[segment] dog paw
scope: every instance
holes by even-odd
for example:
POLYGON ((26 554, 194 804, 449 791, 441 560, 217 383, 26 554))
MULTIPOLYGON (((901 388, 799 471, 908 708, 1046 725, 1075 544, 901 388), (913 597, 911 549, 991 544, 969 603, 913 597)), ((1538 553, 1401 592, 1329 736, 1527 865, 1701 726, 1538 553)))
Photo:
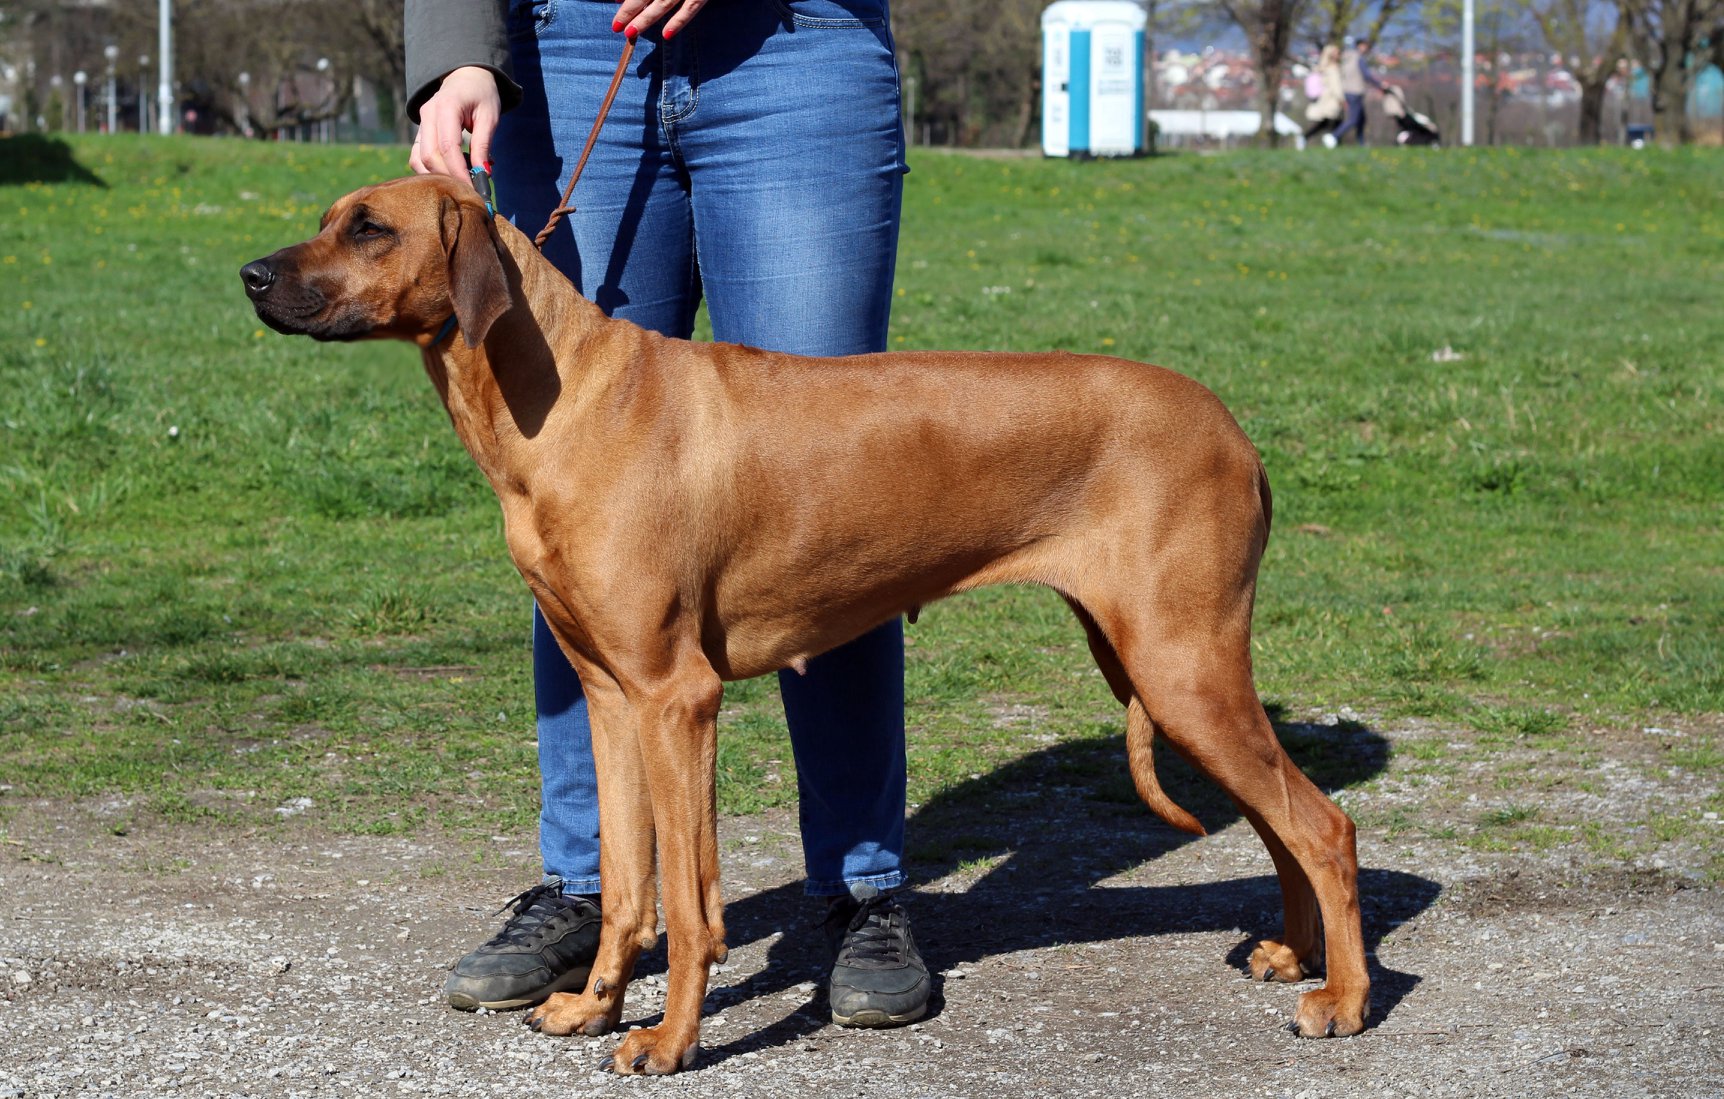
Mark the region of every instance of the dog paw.
POLYGON ((1307 992, 1301 996, 1294 1021, 1287 1028, 1305 1038, 1344 1037, 1359 1033, 1363 1029, 1368 1007, 1366 997, 1324 987, 1307 992))
POLYGON ((609 1069, 621 1075, 667 1075, 692 1066, 699 1048, 698 1037, 690 1039, 673 1036, 664 1026, 632 1030, 612 1054, 601 1062, 601 1069, 609 1069))
POLYGON ((578 1033, 591 1036, 604 1034, 614 1029, 621 1015, 621 997, 609 997, 607 1002, 587 993, 555 993, 542 1003, 528 1011, 522 1022, 536 1032, 558 1036, 578 1033))
POLYGON ((1261 940, 1250 956, 1247 967, 1252 980, 1296 983, 1311 976, 1314 971, 1291 948, 1271 940, 1261 940))

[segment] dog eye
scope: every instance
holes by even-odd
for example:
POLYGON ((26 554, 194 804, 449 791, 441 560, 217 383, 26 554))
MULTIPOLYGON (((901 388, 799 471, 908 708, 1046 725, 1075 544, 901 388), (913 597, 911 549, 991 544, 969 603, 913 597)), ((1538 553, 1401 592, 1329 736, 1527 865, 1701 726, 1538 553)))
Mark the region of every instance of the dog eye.
POLYGON ((374 240, 390 235, 390 230, 370 220, 360 221, 354 228, 353 235, 360 240, 374 240))

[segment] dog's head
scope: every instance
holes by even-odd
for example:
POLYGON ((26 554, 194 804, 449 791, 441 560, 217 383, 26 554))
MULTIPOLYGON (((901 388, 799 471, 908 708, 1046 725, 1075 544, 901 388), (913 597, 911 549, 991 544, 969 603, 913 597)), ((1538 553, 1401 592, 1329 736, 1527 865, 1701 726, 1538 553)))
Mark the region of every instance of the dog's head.
POLYGON ((495 320, 510 308, 511 300, 498 233, 483 199, 468 184, 436 174, 395 180, 362 189, 339 199, 324 215, 317 236, 245 265, 239 275, 261 321, 281 333, 309 335, 318 340, 389 338, 414 340, 443 331, 452 314, 469 348, 479 344, 495 320))

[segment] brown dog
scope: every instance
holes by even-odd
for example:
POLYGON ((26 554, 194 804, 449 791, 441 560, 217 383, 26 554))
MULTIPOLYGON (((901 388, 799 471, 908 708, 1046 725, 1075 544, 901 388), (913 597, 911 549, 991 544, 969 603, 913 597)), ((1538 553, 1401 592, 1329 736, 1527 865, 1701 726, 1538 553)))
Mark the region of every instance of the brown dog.
POLYGON ((613 1056, 616 1072, 669 1073, 693 1063, 709 964, 724 957, 714 796, 716 728, 723 682, 794 667, 910 609, 965 589, 1002 582, 1047 584, 1068 599, 1111 689, 1126 708, 1129 767, 1143 800, 1170 824, 1200 835, 1204 829, 1158 787, 1150 748, 1157 733, 1228 793, 1268 846, 1284 893, 1285 935, 1260 944, 1248 962, 1254 978, 1299 981, 1327 960, 1328 984, 1302 995, 1293 1028, 1310 1037, 1359 1032, 1368 1002, 1352 822, 1298 770, 1282 749, 1253 687, 1249 635, 1257 569, 1269 532, 1271 496, 1256 452, 1219 400, 1194 381, 1151 365, 1070 354, 901 353, 819 360, 666 338, 602 315, 509 224, 493 220, 471 188, 425 175, 369 187, 336 202, 315 238, 248 265, 240 272, 259 316, 274 329, 327 340, 384 337, 414 341, 460 437, 501 499, 509 551, 588 693, 600 794, 603 934, 587 990, 554 995, 527 1018, 541 1032, 599 1034, 616 1026, 637 954, 655 940, 654 855, 658 850, 670 958, 663 1024, 630 1032, 613 1056))

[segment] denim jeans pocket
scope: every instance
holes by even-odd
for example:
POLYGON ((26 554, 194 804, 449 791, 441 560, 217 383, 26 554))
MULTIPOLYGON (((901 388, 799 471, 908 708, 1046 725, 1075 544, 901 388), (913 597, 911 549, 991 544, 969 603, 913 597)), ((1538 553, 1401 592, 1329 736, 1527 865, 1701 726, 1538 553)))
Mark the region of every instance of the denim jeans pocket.
POLYGON ((507 16, 507 28, 510 38, 528 38, 537 36, 554 20, 559 0, 509 0, 507 16))
POLYGON ((786 20, 798 27, 817 28, 883 28, 888 21, 886 0, 772 0, 786 20))

